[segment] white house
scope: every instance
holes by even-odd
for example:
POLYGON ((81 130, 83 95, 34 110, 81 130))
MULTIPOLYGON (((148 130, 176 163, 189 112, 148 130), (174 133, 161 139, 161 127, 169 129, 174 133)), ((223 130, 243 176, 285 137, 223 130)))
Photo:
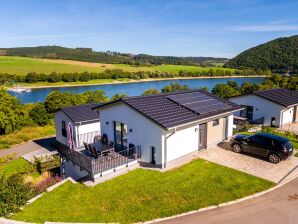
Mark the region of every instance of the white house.
POLYGON ((68 134, 69 134, 67 129, 69 124, 73 127, 73 132, 72 134, 74 139, 75 147, 76 148, 83 146, 83 142, 90 143, 94 142, 94 137, 101 134, 100 129, 100 120, 99 115, 97 111, 92 110, 92 108, 100 105, 99 103, 97 104, 91 104, 75 106, 66 107, 62 108, 58 111, 55 114, 56 141, 63 145, 68 146, 68 134))
POLYGON ((234 112, 241 110, 240 106, 227 100, 221 99, 204 90, 195 90, 191 91, 124 98, 95 107, 99 111, 101 121, 100 123, 102 136, 106 137, 111 141, 115 142, 115 145, 119 150, 137 146, 141 149, 141 155, 139 160, 142 165, 147 165, 165 168, 176 163, 184 157, 199 150, 211 147, 217 144, 232 135, 233 117, 234 112))
POLYGON ((288 124, 292 122, 298 122, 298 93, 292 90, 279 88, 277 89, 273 89, 267 90, 257 91, 252 94, 234 97, 230 98, 230 102, 231 101, 244 107, 244 110, 235 112, 235 116, 238 116, 248 118, 248 120, 253 121, 257 120, 261 122, 264 126, 270 126, 279 127, 283 125, 288 124))

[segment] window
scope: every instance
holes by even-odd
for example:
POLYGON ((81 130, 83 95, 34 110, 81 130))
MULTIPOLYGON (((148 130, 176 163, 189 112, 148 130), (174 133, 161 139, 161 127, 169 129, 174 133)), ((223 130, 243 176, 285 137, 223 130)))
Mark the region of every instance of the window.
POLYGON ((274 144, 273 140, 269 138, 263 137, 263 142, 264 146, 269 147, 273 147, 274 145, 274 144))
POLYGON ((67 137, 66 125, 65 121, 62 121, 62 136, 67 137))
POLYGON ((262 137, 257 135, 254 135, 248 138, 248 139, 255 143, 257 143, 261 144, 262 142, 262 137))
POLYGON ((217 119, 213 121, 213 126, 215 126, 219 125, 219 119, 217 119))

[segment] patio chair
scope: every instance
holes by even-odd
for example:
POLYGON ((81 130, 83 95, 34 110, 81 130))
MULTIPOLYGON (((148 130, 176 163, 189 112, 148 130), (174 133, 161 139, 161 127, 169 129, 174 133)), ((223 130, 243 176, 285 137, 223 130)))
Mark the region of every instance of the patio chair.
POLYGON ((83 144, 87 153, 90 154, 91 152, 91 156, 93 154, 91 150, 90 152, 89 145, 85 142, 83 142, 83 144))
POLYGON ((94 143, 97 142, 101 142, 102 140, 101 136, 99 135, 98 135, 94 137, 94 143))
POLYGON ((99 155, 95 147, 93 146, 92 145, 91 149, 94 155, 95 159, 98 159, 99 157, 99 155))

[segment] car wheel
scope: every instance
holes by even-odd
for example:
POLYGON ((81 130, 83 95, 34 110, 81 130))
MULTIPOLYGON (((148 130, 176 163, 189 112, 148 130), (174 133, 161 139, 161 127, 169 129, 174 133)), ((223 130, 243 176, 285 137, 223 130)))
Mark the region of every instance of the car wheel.
POLYGON ((243 150, 242 149, 240 145, 238 144, 233 144, 232 148, 234 152, 239 153, 243 150))
POLYGON ((272 163, 276 164, 280 162, 280 157, 276 154, 273 153, 269 155, 269 161, 272 163))

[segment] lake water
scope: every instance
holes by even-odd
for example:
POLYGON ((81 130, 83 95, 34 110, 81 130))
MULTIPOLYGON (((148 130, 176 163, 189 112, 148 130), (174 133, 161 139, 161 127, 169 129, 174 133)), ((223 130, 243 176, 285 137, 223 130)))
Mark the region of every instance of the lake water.
POLYGON ((48 88, 36 89, 32 89, 32 91, 27 93, 22 93, 10 92, 11 95, 15 96, 23 103, 31 103, 40 102, 44 101, 47 95, 52 91, 70 92, 77 93, 81 93, 87 91, 101 90, 105 91, 106 95, 110 97, 117 93, 122 93, 131 96, 141 95, 144 91, 150 88, 155 88, 161 90, 165 86, 171 83, 179 82, 179 84, 186 85, 190 88, 198 88, 207 86, 210 92, 216 84, 222 83, 226 83, 229 79, 235 81, 240 85, 245 82, 257 83, 261 83, 264 79, 263 77, 241 77, 239 78, 214 78, 192 79, 166 80, 155 81, 143 82, 131 83, 109 84, 89 86, 63 87, 48 88))

